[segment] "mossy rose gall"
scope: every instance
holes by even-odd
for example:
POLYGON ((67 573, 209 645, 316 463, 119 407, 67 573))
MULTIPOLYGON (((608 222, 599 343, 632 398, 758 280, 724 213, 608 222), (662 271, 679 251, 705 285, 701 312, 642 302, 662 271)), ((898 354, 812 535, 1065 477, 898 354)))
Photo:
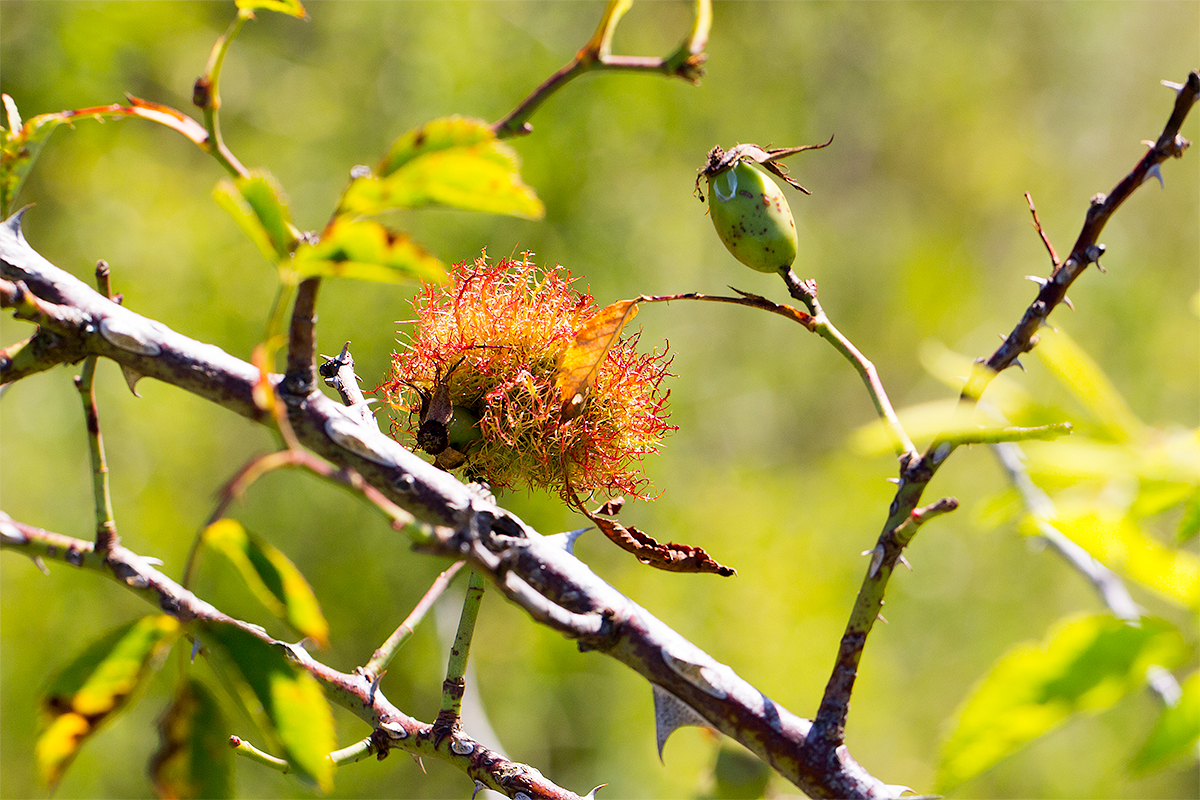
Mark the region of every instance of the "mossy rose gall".
POLYGON ((527 253, 521 260, 477 261, 455 265, 448 285, 424 285, 412 303, 416 314, 408 346, 393 354, 392 370, 379 389, 397 412, 392 433, 435 457, 435 463, 447 469, 461 469, 465 477, 484 480, 496 487, 548 488, 566 495, 569 491, 645 497, 651 490, 640 470, 641 459, 657 451, 666 432, 673 429, 666 421, 668 392, 662 385, 669 361, 664 352, 638 353, 638 336, 621 337, 606 354, 582 412, 564 423, 555 383, 558 355, 598 310, 591 296, 573 288, 568 274, 561 267, 538 268, 527 253))

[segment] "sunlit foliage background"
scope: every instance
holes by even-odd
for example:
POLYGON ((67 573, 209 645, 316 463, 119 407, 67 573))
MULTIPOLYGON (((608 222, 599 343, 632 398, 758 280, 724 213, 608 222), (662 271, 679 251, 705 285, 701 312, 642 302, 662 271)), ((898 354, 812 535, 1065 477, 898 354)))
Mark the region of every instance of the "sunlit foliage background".
MULTIPOLYGON (((448 262, 532 250, 544 261, 566 265, 602 304, 641 293, 722 292, 728 284, 783 300, 780 282, 740 267, 720 245, 691 188, 708 148, 742 142, 789 145, 837 138, 830 149, 796 157, 791 170, 815 195, 790 194, 802 241, 797 273, 818 279, 825 310, 877 365, 898 407, 949 393, 920 369, 917 349, 932 339, 973 357, 990 353, 1034 295, 1023 276, 1049 268, 1021 194, 1030 191, 1060 252, 1068 251, 1091 194, 1111 189, 1163 127, 1172 96, 1157 84, 1200 66, 1200 5, 1190 2, 771 3, 718 4, 702 86, 638 75, 587 75, 548 102, 516 147, 549 213, 542 223, 432 209, 393 218, 448 262)), ((591 533, 577 551, 601 575, 794 712, 813 714, 888 500, 893 460, 852 452, 846 441, 873 413, 858 378, 830 348, 785 320, 739 307, 648 306, 638 318, 645 343, 671 342, 674 437, 647 468, 662 496, 625 514, 655 536, 698 544, 740 572, 730 579, 653 572, 591 533)), ((394 138, 417 123, 455 112, 496 120, 584 44, 603 9, 601 3, 353 2, 311 2, 309 23, 263 13, 235 42, 222 79, 225 138, 246 165, 269 167, 287 189, 298 225, 319 230, 354 164, 375 162, 394 138)), ((944 721, 990 663, 1016 641, 1041 638, 1054 619, 1098 605, 1083 581, 984 508, 1005 486, 990 453, 960 451, 930 490, 960 497, 963 509, 923 529, 908 555, 916 572, 898 574, 864 660, 847 732, 853 755, 886 781, 929 789, 944 721)), ((107 259, 127 306, 246 359, 262 335, 275 273, 210 196, 220 168, 181 137, 148 122, 88 123, 54 134, 25 190, 27 238, 52 261, 88 280, 96 258, 107 259)), ((705 789, 717 746, 694 728, 676 734, 657 763, 649 687, 626 669, 540 628, 496 596, 487 597, 472 656, 489 721, 509 754, 579 792, 608 781, 612 797, 693 796, 705 789)), ((1143 420, 1155 425, 1197 425, 1200 347, 1196 312, 1200 154, 1191 152, 1121 210, 1105 232, 1107 276, 1088 271, 1054 320, 1096 357, 1143 420)), ((185 109, 212 42, 234 15, 232 2, 6 3, 0 4, 0 81, 25 115, 119 101, 125 92, 185 109)), ((172 388, 146 380, 132 398, 115 366, 102 365, 98 385, 119 527, 127 544, 176 574, 218 488, 247 457, 273 446, 267 431, 172 388)), ((344 670, 365 662, 446 564, 411 553, 371 509, 303 474, 274 474, 257 484, 235 514, 286 551, 312 581, 333 627, 328 662, 344 670)), ((113 585, 56 565, 47 578, 25 560, 1 558, 0 794, 38 797, 32 762, 37 692, 88 640, 147 608, 113 585)), ((70 369, 58 369, 16 385, 0 403, 0 489, 5 512, 42 527, 86 538, 92 525, 86 438, 70 369)), ((1158 709, 1144 692, 1103 715, 1073 722, 958 790, 965 797, 1195 797, 1200 789, 1193 769, 1132 779, 1124 766, 1158 709)), ((57 792, 57 797, 141 796, 173 664, 135 708, 89 743, 57 792)), ((381 381, 412 290, 327 280, 320 297, 320 348, 332 354, 348 339, 366 385, 381 381)), ((459 772, 397 756, 339 770, 337 796, 466 796, 471 787, 459 772)), ((431 624, 419 631, 381 685, 392 702, 426 721, 435 717, 446 651, 431 624)), ((664 55, 691 25, 689 3, 635 5, 616 36, 617 51, 664 55)), ((200 595, 243 617, 265 617, 216 558, 203 565, 200 595)), ((582 525, 552 496, 514 494, 501 500, 545 533, 582 525)), ((241 763, 238 790, 245 796, 306 796, 290 779, 241 763)), ((1021 383, 1071 416, 1078 411, 1033 358, 1021 383)), ((342 744, 366 735, 358 720, 339 715, 342 744)), ((0 328, 5 345, 29 334, 8 317, 0 328)), ((1137 595, 1153 613, 1174 613, 1152 597, 1137 595)), ((1183 134, 1200 140, 1195 114, 1183 134)))

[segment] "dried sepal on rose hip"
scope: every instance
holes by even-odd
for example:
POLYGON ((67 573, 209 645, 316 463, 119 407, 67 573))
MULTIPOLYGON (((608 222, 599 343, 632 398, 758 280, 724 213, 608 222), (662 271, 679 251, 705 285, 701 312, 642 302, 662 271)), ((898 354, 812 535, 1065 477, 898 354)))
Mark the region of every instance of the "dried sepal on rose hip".
POLYGON ((766 150, 754 144, 740 144, 727 152, 718 146, 709 151, 707 163, 697 176, 696 191, 702 178, 707 179, 709 212, 719 237, 735 258, 755 270, 769 273, 789 269, 797 257, 798 241, 793 217, 784 193, 766 172, 771 172, 806 194, 811 193, 787 175, 787 170, 778 160, 802 151, 827 147, 833 138, 824 144, 766 150))
POLYGON ((555 381, 559 355, 598 311, 592 297, 573 288, 568 274, 561 267, 538 268, 526 253, 521 260, 477 261, 455 265, 448 285, 425 284, 413 300, 415 319, 407 347, 393 354, 391 372, 379 389, 398 413, 393 423, 393 434, 430 454, 445 470, 462 468, 465 477, 484 480, 496 487, 548 488, 567 495, 569 487, 578 492, 645 497, 651 488, 639 469, 643 456, 657 451, 666 432, 674 428, 666 423, 668 391, 662 385, 669 362, 665 353, 639 354, 636 335, 617 340, 605 356, 581 413, 564 422, 555 381))

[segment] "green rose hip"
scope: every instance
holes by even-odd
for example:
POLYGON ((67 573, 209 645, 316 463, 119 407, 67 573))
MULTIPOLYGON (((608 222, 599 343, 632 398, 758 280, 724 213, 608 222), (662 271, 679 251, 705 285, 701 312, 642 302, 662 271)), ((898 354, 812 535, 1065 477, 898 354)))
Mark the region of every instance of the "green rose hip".
POLYGON ((800 152, 827 147, 833 138, 823 144, 766 150, 754 144, 741 144, 727 152, 718 146, 709 151, 707 162, 695 181, 698 193, 701 178, 707 178, 709 213, 719 237, 735 258, 755 270, 768 273, 788 270, 796 259, 798 248, 797 232, 791 210, 781 189, 767 173, 771 173, 808 195, 809 191, 787 175, 786 169, 778 160, 800 152))
POLYGON ((769 273, 790 267, 797 256, 797 235, 792 213, 781 189, 765 172, 748 162, 740 162, 731 168, 708 178, 710 215, 719 237, 734 257, 752 269, 769 273))

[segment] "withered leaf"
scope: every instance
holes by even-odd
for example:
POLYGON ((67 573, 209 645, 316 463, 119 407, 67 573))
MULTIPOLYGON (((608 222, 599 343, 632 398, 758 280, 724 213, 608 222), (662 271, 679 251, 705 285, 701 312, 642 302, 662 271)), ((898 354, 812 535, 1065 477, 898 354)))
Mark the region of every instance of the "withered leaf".
POLYGON ((594 513, 599 515, 611 517, 617 515, 623 507, 625 503, 625 497, 617 497, 607 501, 597 508, 594 513))
POLYGON ((720 564, 710 557, 703 548, 679 543, 661 543, 632 525, 627 527, 614 520, 598 516, 591 516, 592 520, 607 537, 623 549, 634 554, 643 563, 665 571, 680 572, 713 573, 723 576, 736 575, 736 569, 720 564))
POLYGON ((561 421, 566 422, 580 415, 606 355, 613 344, 617 341, 624 326, 636 315, 639 298, 618 301, 604 308, 576 332, 575 341, 559 352, 555 385, 561 405, 561 421))

